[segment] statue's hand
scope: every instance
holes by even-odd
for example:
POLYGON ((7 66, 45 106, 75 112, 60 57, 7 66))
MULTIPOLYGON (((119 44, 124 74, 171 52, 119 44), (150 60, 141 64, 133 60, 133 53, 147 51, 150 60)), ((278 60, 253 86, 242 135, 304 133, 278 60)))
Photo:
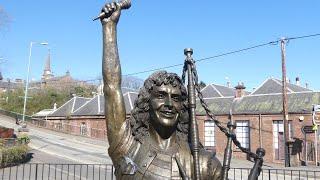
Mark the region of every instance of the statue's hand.
POLYGON ((113 2, 114 3, 106 3, 103 7, 101 11, 101 13, 105 13, 105 15, 100 18, 102 24, 107 24, 108 22, 112 22, 116 24, 118 23, 121 13, 121 4, 113 2))

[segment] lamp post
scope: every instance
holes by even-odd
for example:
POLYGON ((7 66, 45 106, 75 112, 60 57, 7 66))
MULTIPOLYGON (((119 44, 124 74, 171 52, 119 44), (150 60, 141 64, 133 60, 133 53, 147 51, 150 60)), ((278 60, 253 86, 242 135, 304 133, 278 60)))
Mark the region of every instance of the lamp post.
POLYGON ((24 124, 25 120, 26 105, 27 99, 28 90, 29 80, 30 67, 31 61, 32 52, 32 48, 34 44, 47 45, 49 44, 46 42, 36 43, 38 42, 30 42, 30 47, 29 54, 28 65, 27 76, 25 89, 24 104, 23 111, 23 115, 22 124, 24 124))

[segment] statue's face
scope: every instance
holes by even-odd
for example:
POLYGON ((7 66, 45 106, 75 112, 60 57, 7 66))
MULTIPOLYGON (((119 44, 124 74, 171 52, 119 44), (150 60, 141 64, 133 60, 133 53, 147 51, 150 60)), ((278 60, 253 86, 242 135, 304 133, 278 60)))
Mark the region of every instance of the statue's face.
POLYGON ((176 126, 178 122, 179 114, 182 108, 182 98, 181 91, 178 86, 174 87, 170 84, 168 85, 154 86, 153 90, 151 91, 150 104, 150 119, 151 123, 156 130, 157 128, 157 131, 161 131, 161 129, 166 132, 166 128, 167 128, 171 129, 176 126))

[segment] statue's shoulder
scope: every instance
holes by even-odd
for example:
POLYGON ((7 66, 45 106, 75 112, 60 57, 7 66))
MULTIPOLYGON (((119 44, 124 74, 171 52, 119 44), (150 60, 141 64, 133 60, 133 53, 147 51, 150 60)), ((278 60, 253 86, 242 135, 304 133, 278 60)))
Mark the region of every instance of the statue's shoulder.
POLYGON ((116 161, 121 157, 127 154, 130 150, 133 145, 137 143, 136 142, 132 133, 129 121, 127 119, 122 125, 122 126, 119 132, 115 137, 117 137, 111 142, 109 142, 109 147, 108 151, 109 155, 113 161, 116 161))
POLYGON ((206 150, 203 148, 201 148, 199 154, 199 156, 200 164, 205 165, 206 165, 206 168, 203 169, 207 171, 206 172, 202 172, 202 176, 204 180, 205 179, 221 179, 222 173, 222 166, 220 162, 217 157, 216 158, 215 152, 211 152, 206 150), (203 177, 203 176, 207 176, 205 177, 203 177))

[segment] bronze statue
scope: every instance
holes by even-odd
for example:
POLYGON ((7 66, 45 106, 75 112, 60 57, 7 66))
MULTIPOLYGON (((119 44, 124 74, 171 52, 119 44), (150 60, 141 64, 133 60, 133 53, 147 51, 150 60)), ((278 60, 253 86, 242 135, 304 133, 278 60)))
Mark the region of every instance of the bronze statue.
MULTIPOLYGON (((108 3, 103 7, 99 17, 101 21, 103 29, 103 71, 105 103, 105 113, 107 128, 107 135, 110 146, 108 150, 110 156, 113 162, 117 179, 194 179, 193 160, 189 142, 189 121, 187 96, 187 92, 180 78, 177 74, 164 71, 154 73, 144 82, 144 86, 141 88, 133 110, 129 119, 126 118, 126 114, 124 102, 121 90, 121 69, 117 44, 117 24, 119 20, 122 9, 128 9, 130 6, 130 0, 126 0, 119 3, 108 3)), ((199 157, 201 179, 221 179, 221 165, 219 161, 212 152, 205 151, 203 147, 200 148, 199 157)))

